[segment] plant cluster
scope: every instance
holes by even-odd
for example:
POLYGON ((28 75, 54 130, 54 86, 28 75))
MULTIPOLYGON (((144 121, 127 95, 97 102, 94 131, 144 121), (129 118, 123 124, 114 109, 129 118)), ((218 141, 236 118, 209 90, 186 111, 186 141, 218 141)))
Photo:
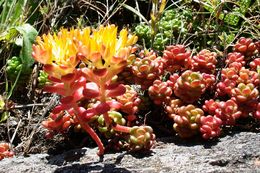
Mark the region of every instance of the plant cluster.
POLYGON ((143 42, 146 47, 152 47, 156 50, 158 50, 162 51, 166 45, 168 45, 171 43, 176 43, 176 38, 180 35, 178 34, 183 34, 187 33, 187 31, 188 25, 192 18, 192 14, 190 10, 191 9, 185 9, 181 14, 180 11, 182 10, 174 9, 168 9, 170 10, 165 10, 160 20, 155 24, 158 29, 157 33, 155 35, 153 40, 152 35, 152 27, 151 27, 147 24, 142 23, 137 25, 134 29, 135 34, 139 37, 139 40, 142 45, 143 42))
POLYGON ((56 93, 61 95, 60 104, 53 109, 48 119, 43 122, 43 126, 50 130, 47 136, 50 137, 58 132, 65 133, 71 128, 80 128, 86 131, 95 141, 99 148, 99 155, 104 154, 104 147, 102 142, 97 133, 102 133, 107 139, 117 138, 117 141, 113 141, 116 148, 125 148, 129 150, 143 150, 151 148, 155 140, 155 136, 151 127, 143 125, 138 126, 136 120, 137 106, 140 102, 135 91, 129 86, 118 82, 115 78, 128 64, 128 61, 135 49, 132 45, 137 41, 137 37, 133 35, 129 35, 126 29, 121 30, 118 38, 117 33, 117 27, 113 25, 105 27, 101 26, 100 28, 96 29, 85 28, 81 30, 77 29, 70 29, 72 30, 63 29, 57 34, 52 34, 44 35, 36 39, 36 43, 33 47, 33 56, 35 60, 43 64, 44 71, 48 74, 49 84, 45 86, 45 91, 56 93))
POLYGON ((237 120, 243 118, 252 117, 259 121, 259 81, 260 77, 259 70, 259 41, 253 41, 253 39, 241 37, 234 46, 232 51, 225 57, 218 57, 217 53, 206 49, 202 50, 196 54, 192 55, 190 51, 183 45, 173 45, 167 46, 163 52, 163 56, 160 56, 153 51, 140 51, 133 63, 128 65, 127 72, 128 76, 132 76, 134 83, 140 85, 143 90, 147 90, 148 96, 154 104, 163 107, 166 113, 173 120, 173 128, 180 137, 187 138, 200 133, 204 139, 211 139, 219 136, 223 127, 228 127, 236 125, 237 120))
MULTIPOLYGON (((18 85, 28 82, 29 78, 32 86, 27 88, 35 89, 35 83, 38 73, 38 87, 49 93, 54 93, 60 96, 59 104, 52 109, 47 119, 41 123, 48 130, 45 136, 50 138, 59 133, 64 134, 72 131, 88 133, 98 146, 99 150, 98 154, 103 155, 106 150, 105 145, 112 147, 117 150, 123 149, 131 151, 143 151, 151 149, 155 142, 155 136, 152 127, 148 126, 150 117, 156 116, 160 119, 169 120, 173 129, 180 138, 189 138, 199 134, 205 139, 212 139, 220 136, 224 128, 236 126, 240 120, 249 120, 258 124, 260 120, 260 41, 251 38, 259 38, 258 21, 258 15, 254 16, 257 2, 252 2, 248 0, 239 0, 237 4, 229 1, 196 1, 175 2, 171 4, 165 0, 153 0, 149 23, 142 14, 136 0, 136 9, 119 0, 109 6, 109 0, 106 5, 98 1, 95 6, 88 2, 73 2, 85 8, 97 13, 100 27, 96 29, 82 26, 90 22, 83 20, 88 17, 82 15, 78 20, 78 27, 71 29, 60 29, 58 33, 50 32, 36 38, 36 34, 52 30, 58 30, 60 23, 68 22, 63 27, 74 25, 76 20, 69 24, 68 18, 74 18, 69 15, 60 20, 59 13, 64 14, 67 7, 57 10, 57 1, 39 5, 35 2, 22 0, 14 1, 0 1, 0 51, 4 74, 1 77, 1 84, 6 86, 1 88, 4 93, 0 97, 0 122, 5 121, 10 114, 9 101, 18 85), (121 6, 133 12, 140 21, 134 28, 134 36, 124 29, 119 32, 116 25, 106 25, 115 12, 121 13, 121 6), (36 11, 26 20, 25 8, 38 6, 36 11), (41 26, 30 25, 36 23, 35 15, 39 15, 44 18, 41 26), (235 42, 240 35, 250 38, 242 37, 235 42), (163 110, 157 115, 158 110, 163 110), (51 26, 46 28, 49 22, 51 26)), ((9 144, 4 143, 0 145, 0 160, 14 155, 9 144)), ((68 1, 61 1, 64 6, 68 5, 68 1)), ((68 6, 70 10, 74 5, 68 6)))

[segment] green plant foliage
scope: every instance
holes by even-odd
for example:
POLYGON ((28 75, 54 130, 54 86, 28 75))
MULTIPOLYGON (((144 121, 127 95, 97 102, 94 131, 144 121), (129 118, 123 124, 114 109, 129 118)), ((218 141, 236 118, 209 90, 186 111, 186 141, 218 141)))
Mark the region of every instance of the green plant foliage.
POLYGON ((17 45, 22 47, 21 48, 19 56, 15 56, 8 60, 7 62, 7 66, 6 70, 9 78, 13 81, 18 80, 20 76, 22 76, 21 77, 20 81, 24 82, 27 77, 27 80, 32 70, 32 66, 34 62, 34 60, 32 57, 32 45, 34 42, 35 38, 38 34, 35 28, 28 24, 24 24, 24 25, 14 28, 18 31, 21 36, 16 42, 17 45))
POLYGON ((13 27, 21 25, 24 19, 25 9, 25 5, 26 7, 27 0, 7 0, 3 2, 2 7, 3 9, 1 13, 0 14, 0 41, 4 40, 8 42, 10 42, 13 38, 17 36, 18 34, 17 30, 14 28, 13 27))
POLYGON ((42 88, 43 87, 50 82, 48 79, 48 74, 42 70, 41 70, 39 74, 38 81, 38 86, 42 88))
POLYGON ((216 18, 218 14, 218 18, 225 21, 224 22, 230 25, 237 26, 239 22, 240 18, 240 15, 244 15, 247 11, 250 6, 251 2, 251 0, 240 0, 234 3, 230 1, 224 2, 219 1, 221 0, 216 1, 206 0, 206 5, 204 5, 204 8, 208 10, 212 13, 213 13, 216 18), (228 7, 228 5, 236 6, 233 8, 228 7), (219 9, 220 10, 220 14, 217 13, 219 13, 219 9))
MULTIPOLYGON (((176 42, 176 38, 180 35, 178 34, 184 34, 188 32, 187 27, 188 29, 188 24, 191 20, 192 16, 192 12, 188 9, 180 10, 182 9, 168 9, 170 10, 165 10, 160 20, 157 22, 158 28, 157 34, 155 36, 153 44, 153 48, 156 50, 163 50, 165 46, 171 43, 176 42)), ((152 46, 151 42, 152 40, 151 27, 148 25, 142 23, 142 24, 137 25, 135 28, 135 32, 138 37, 140 42, 145 41, 145 45, 146 47, 150 47, 152 46)))

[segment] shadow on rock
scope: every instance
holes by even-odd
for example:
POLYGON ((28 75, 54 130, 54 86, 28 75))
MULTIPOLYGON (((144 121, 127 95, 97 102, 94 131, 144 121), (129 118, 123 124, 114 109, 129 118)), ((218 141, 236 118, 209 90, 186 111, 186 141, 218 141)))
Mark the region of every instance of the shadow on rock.
POLYGON ((88 163, 86 164, 75 164, 70 166, 66 166, 61 168, 57 168, 54 172, 55 173, 71 173, 88 172, 93 172, 114 173, 128 173, 132 172, 124 168, 119 168, 114 164, 106 164, 102 165, 102 164, 97 165, 93 165, 93 163, 88 163))
POLYGON ((79 161, 81 157, 85 155, 87 150, 88 149, 74 149, 76 150, 71 150, 59 155, 53 156, 49 156, 48 160, 48 164, 60 166, 64 165, 64 163, 68 162, 72 162, 79 161))
MULTIPOLYGON (((199 136, 195 136, 190 138, 184 139, 177 136, 176 137, 172 137, 162 138, 157 139, 157 141, 164 143, 173 143, 178 146, 192 147, 201 145, 205 148, 211 148, 213 146, 217 145, 220 140, 217 138, 216 138, 209 140, 205 140, 199 136)), ((156 144, 159 145, 160 145, 160 143, 156 144)))

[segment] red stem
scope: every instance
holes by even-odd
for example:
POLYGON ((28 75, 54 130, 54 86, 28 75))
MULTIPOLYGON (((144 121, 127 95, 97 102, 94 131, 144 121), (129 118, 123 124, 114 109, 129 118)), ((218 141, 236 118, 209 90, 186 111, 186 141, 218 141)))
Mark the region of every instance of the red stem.
POLYGON ((86 123, 81 122, 81 124, 80 122, 81 126, 85 131, 89 133, 89 134, 96 143, 98 146, 99 150, 98 155, 103 155, 104 153, 104 149, 105 149, 102 142, 94 130, 86 123))
POLYGON ((130 133, 131 128, 126 126, 122 126, 122 125, 117 124, 113 126, 113 129, 117 131, 126 133, 130 133))
POLYGON ((89 134, 96 143, 98 146, 99 150, 98 155, 103 155, 104 153, 104 149, 105 149, 102 142, 99 137, 96 133, 87 123, 88 122, 84 122, 81 118, 80 116, 79 118, 77 111, 78 113, 78 108, 79 108, 76 103, 74 103, 74 107, 73 105, 75 112, 75 114, 78 120, 78 121, 83 129, 89 134))

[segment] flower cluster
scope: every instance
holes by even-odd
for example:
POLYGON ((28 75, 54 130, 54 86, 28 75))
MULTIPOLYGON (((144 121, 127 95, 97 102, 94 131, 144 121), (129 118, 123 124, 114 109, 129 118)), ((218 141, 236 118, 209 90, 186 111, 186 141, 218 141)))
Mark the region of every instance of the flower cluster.
MULTIPOLYGON (((127 29, 122 29, 118 37, 117 28, 114 24, 105 27, 101 26, 97 29, 83 28, 85 29, 70 29, 72 30, 63 29, 57 34, 50 34, 37 37, 35 46, 33 44, 33 56, 35 60, 43 64, 43 70, 48 74, 49 84, 45 86, 45 91, 56 93, 61 95, 60 104, 53 109, 48 119, 42 123, 49 130, 49 134, 54 134, 58 132, 65 133, 72 127, 79 127, 87 132, 95 141, 99 148, 99 154, 102 155, 105 149, 101 140, 95 131, 97 128, 105 137, 110 137, 114 134, 125 136, 130 136, 136 127, 131 127, 138 109, 137 106, 139 102, 137 95, 130 87, 116 81, 116 77, 128 64, 134 49, 132 46, 137 40, 136 36, 128 34, 127 29), (119 111, 125 112, 124 117, 119 111)), ((139 142, 137 149, 149 149, 152 145, 155 138, 150 126, 143 129, 149 129, 149 133, 151 137, 139 142)), ((130 139, 129 145, 133 145, 130 139)), ((157 70, 157 66, 153 69, 157 70)))

